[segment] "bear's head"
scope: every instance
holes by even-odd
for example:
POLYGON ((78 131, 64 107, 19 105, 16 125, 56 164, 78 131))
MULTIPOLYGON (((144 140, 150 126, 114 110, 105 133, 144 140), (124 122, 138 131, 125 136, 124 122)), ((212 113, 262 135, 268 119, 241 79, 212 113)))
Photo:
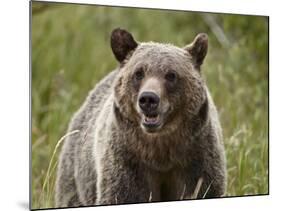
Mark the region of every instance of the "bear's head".
POLYGON ((152 42, 142 43, 136 42, 133 37, 129 32, 118 28, 113 31, 111 37, 111 47, 114 54, 120 65, 114 87, 115 95, 115 107, 120 117, 124 120, 128 120, 131 125, 139 129, 144 133, 153 135, 158 134, 166 134, 175 131, 181 126, 186 124, 199 125, 202 118, 206 118, 207 106, 207 100, 205 84, 201 76, 200 69, 207 52, 208 46, 208 38, 206 34, 198 34, 192 43, 182 48, 169 44, 165 44, 152 42))

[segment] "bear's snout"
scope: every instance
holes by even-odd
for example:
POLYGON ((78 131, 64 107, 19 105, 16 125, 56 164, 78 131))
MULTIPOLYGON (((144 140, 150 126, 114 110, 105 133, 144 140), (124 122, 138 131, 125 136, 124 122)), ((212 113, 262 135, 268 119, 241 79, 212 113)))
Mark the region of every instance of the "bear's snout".
POLYGON ((138 107, 139 107, 141 111, 140 110, 142 120, 141 123, 142 128, 147 132, 156 132, 156 130, 160 129, 161 126, 163 122, 162 116, 160 112, 159 113, 160 102, 160 98, 155 92, 151 91, 145 91, 141 92, 139 97, 138 100, 138 107))
POLYGON ((138 102, 140 107, 143 112, 148 114, 156 112, 159 105, 160 99, 158 95, 156 93, 152 92, 142 92, 140 96, 138 102))

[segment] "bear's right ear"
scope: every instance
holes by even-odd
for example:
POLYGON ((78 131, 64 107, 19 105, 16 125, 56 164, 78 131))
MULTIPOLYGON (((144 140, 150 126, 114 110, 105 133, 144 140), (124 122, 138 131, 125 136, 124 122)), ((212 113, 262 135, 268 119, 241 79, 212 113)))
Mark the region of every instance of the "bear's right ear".
POLYGON ((126 56, 138 46, 137 42, 136 42, 131 34, 125 30, 119 28, 112 30, 111 39, 111 47, 114 54, 117 60, 121 63, 125 60, 126 56))

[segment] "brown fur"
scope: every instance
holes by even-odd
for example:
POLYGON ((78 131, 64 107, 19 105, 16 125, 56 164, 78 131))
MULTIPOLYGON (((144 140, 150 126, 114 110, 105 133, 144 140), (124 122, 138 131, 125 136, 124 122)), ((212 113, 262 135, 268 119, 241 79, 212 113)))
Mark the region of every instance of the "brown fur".
POLYGON ((111 45, 114 55, 120 63, 120 67, 109 75, 96 86, 80 110, 72 120, 69 130, 80 129, 80 134, 68 138, 65 143, 60 158, 56 188, 56 205, 60 207, 99 204, 113 204, 186 199, 208 197, 219 197, 224 194, 226 185, 225 156, 220 125, 215 107, 206 85, 201 76, 200 68, 207 52, 207 35, 203 34, 198 35, 192 43, 184 48, 179 48, 170 44, 150 43, 137 43, 129 33, 124 30, 115 29, 111 37, 111 45), (154 91, 160 96, 159 110, 163 123, 155 132, 148 132, 141 126, 142 116, 138 103, 139 95, 146 89, 154 91), (138 70, 144 74, 142 81, 134 78, 138 70), (168 74, 172 72, 176 74, 176 79, 168 74), (198 194, 193 196, 198 187, 198 194))

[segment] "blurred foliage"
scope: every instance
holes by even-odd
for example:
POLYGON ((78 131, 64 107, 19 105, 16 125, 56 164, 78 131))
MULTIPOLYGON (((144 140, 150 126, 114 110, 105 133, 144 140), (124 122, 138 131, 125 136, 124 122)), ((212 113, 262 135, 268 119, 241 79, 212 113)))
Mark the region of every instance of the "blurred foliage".
POLYGON ((184 46, 193 40, 197 33, 204 32, 208 34, 210 42, 209 52, 203 66, 203 73, 219 111, 224 133, 228 167, 228 181, 227 196, 262 194, 268 194, 268 17, 171 11, 82 5, 32 2, 32 9, 32 155, 32 208, 54 207, 54 195, 55 167, 51 172, 51 177, 46 179, 46 172, 57 141, 65 134, 70 118, 84 100, 88 93, 100 79, 117 66, 116 62, 111 51, 109 39, 111 31, 117 27, 125 28, 132 33, 137 40, 146 41, 169 42, 179 46, 184 46), (228 45, 224 45, 220 40, 220 35, 228 40, 228 45), (210 19, 214 25, 206 21, 206 17, 210 19), (47 179, 47 185, 43 190, 43 184, 47 179))

